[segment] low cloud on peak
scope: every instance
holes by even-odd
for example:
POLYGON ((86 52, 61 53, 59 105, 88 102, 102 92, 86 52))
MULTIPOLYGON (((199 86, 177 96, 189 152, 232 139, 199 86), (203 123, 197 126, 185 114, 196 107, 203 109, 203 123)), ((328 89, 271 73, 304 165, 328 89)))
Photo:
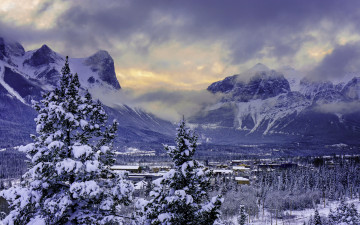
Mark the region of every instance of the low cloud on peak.
POLYGON ((128 89, 117 91, 104 93, 102 89, 94 89, 90 91, 94 96, 94 97, 99 99, 106 105, 114 107, 119 106, 124 104, 136 108, 140 108, 157 116, 165 120, 173 122, 177 121, 184 116, 188 118, 210 105, 215 103, 221 98, 205 90, 199 91, 173 90, 160 89, 141 93, 136 90, 128 89))
POLYGON ((326 77, 333 77, 345 70, 358 69, 357 62, 353 62, 358 53, 351 48, 352 42, 360 41, 359 23, 360 19, 360 2, 355 0, 343 1, 332 0, 326 1, 321 0, 305 1, 271 0, 267 1, 249 0, 239 1, 231 0, 219 1, 215 0, 199 1, 171 1, 163 0, 145 1, 111 0, 107 1, 89 0, 86 5, 76 1, 47 0, 31 1, 17 1, 5 0, 0 2, 0 32, 22 43, 26 49, 37 48, 46 43, 57 52, 74 57, 83 57, 92 54, 100 49, 108 50, 115 62, 118 76, 123 87, 139 89, 147 89, 152 87, 182 89, 205 89, 207 84, 233 74, 241 73, 258 62, 262 62, 272 68, 288 65, 303 69, 314 68, 311 76, 326 77), (142 80, 143 71, 147 71, 148 78, 142 80), (334 61, 339 62, 337 67, 331 67, 334 61), (327 69, 328 64, 332 69, 327 69), (347 60, 352 61, 348 65, 347 60))

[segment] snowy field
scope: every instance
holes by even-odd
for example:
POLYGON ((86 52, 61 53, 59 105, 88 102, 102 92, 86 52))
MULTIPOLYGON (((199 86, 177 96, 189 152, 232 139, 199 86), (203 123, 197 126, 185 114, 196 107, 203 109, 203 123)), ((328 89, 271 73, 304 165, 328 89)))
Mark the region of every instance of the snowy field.
MULTIPOLYGON (((271 217, 271 213, 266 209, 263 215, 262 210, 259 214, 259 218, 255 217, 251 217, 247 224, 256 225, 303 225, 305 221, 306 225, 310 218, 314 216, 314 209, 305 209, 307 210, 291 211, 285 211, 284 215, 291 215, 291 219, 275 219, 274 213, 271 217)), ((322 219, 327 218, 330 212, 330 209, 335 210, 339 205, 341 201, 331 201, 325 203, 325 208, 323 204, 318 204, 317 207, 319 213, 322 219)), ((358 211, 359 213, 360 207, 360 202, 358 198, 356 199, 346 199, 346 203, 350 204, 353 203, 358 211)), ((238 225, 237 218, 238 217, 234 217, 231 221, 234 225, 238 225)))

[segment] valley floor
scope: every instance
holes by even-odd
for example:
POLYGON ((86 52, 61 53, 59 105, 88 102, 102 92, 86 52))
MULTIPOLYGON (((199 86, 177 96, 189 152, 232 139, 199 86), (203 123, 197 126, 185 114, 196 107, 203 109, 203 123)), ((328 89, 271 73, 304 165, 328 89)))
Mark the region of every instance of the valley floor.
MULTIPOLYGON (((259 214, 259 217, 251 217, 249 222, 245 223, 251 225, 303 225, 305 221, 306 225, 312 216, 314 218, 314 209, 304 209, 306 210, 290 211, 285 211, 284 215, 289 215, 287 219, 277 219, 276 221, 274 213, 273 215, 267 210, 264 211, 264 215, 261 211, 259 214)), ((328 218, 331 209, 334 210, 340 205, 340 201, 330 201, 325 203, 325 208, 323 203, 316 206, 320 215, 322 219, 324 218, 328 218)), ((360 211, 360 202, 359 197, 355 199, 346 199, 346 203, 350 204, 353 203, 358 211, 360 211)), ((235 225, 238 225, 237 217, 233 217, 229 222, 235 225)))

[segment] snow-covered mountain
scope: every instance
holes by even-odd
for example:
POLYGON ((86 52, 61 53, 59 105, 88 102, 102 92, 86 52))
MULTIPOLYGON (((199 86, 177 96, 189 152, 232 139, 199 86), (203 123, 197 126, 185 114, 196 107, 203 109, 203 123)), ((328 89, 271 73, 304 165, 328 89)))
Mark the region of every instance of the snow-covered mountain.
POLYGON ((279 71, 271 70, 262 64, 258 64, 245 74, 250 77, 247 81, 241 75, 234 75, 212 84, 208 87, 208 91, 222 96, 220 101, 191 118, 191 124, 204 134, 204 139, 212 143, 230 143, 235 144, 247 142, 289 142, 300 141, 326 143, 360 143, 358 137, 360 133, 360 77, 356 77, 350 80, 337 83, 329 81, 313 81, 301 75, 301 73, 289 67, 284 68, 279 71))
POLYGON ((208 87, 208 90, 213 93, 217 93, 220 92, 224 94, 223 101, 234 101, 245 102, 260 99, 264 100, 271 97, 274 97, 282 93, 286 93, 290 91, 290 87, 289 82, 285 79, 283 75, 272 70, 266 70, 264 71, 255 71, 249 81, 245 81, 239 80, 238 75, 231 76, 222 81, 216 82, 212 84, 208 87))
MULTIPOLYGON (((21 44, 0 38, 0 147, 11 146, 29 141, 29 133, 35 133, 35 127, 34 118, 36 113, 31 107, 31 100, 39 100, 44 92, 55 88, 58 84, 65 57, 45 45, 38 49, 30 51, 25 51, 21 44)), ((172 140, 171 135, 174 131, 171 124, 139 109, 134 109, 123 105, 115 108, 105 107, 111 119, 117 119, 120 124, 117 141, 122 144, 131 143, 133 147, 142 146, 146 146, 150 143, 156 144, 160 144, 167 140, 172 140)), ((90 91, 94 88, 105 91, 119 91, 121 87, 116 77, 114 66, 114 61, 108 52, 102 50, 89 57, 85 58, 69 58, 69 63, 71 71, 78 74, 82 88, 87 89, 90 91)))
MULTIPOLYGON (((329 143, 352 143, 359 144, 360 124, 360 76, 348 77, 334 81, 314 81, 305 77, 301 73, 290 67, 285 67, 275 71, 262 64, 258 64, 244 74, 231 76, 209 85, 208 90, 215 95, 221 95, 221 100, 190 118, 191 125, 197 128, 201 141, 211 144, 237 145, 243 143, 282 143, 286 142, 329 143)), ((55 52, 45 45, 36 50, 25 51, 21 44, 0 38, 0 147, 14 146, 30 141, 29 134, 35 132, 35 124, 33 119, 37 113, 31 108, 31 100, 39 100, 43 92, 53 89, 58 83, 65 57, 55 52)), ((135 109, 125 105, 114 107, 105 107, 111 119, 117 119, 120 124, 118 137, 116 141, 121 146, 139 147, 145 150, 155 147, 159 150, 162 143, 171 142, 175 131, 172 124, 140 109, 135 109)), ((81 84, 84 89, 100 89, 104 91, 121 91, 121 87, 116 78, 113 58, 105 51, 100 51, 89 57, 85 58, 69 58, 71 71, 78 73, 81 84)))

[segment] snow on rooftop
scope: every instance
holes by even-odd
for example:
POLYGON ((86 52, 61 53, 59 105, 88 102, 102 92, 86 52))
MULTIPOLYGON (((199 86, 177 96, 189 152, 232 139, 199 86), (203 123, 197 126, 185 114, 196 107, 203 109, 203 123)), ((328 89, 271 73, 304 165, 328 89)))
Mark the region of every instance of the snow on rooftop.
POLYGON ((233 166, 233 170, 248 170, 250 169, 243 166, 233 166))
POLYGON ((238 181, 248 181, 250 180, 244 177, 235 177, 235 180, 238 181))
POLYGON ((110 167, 112 168, 110 169, 115 170, 136 170, 140 168, 140 166, 136 166, 122 165, 115 165, 110 167))

